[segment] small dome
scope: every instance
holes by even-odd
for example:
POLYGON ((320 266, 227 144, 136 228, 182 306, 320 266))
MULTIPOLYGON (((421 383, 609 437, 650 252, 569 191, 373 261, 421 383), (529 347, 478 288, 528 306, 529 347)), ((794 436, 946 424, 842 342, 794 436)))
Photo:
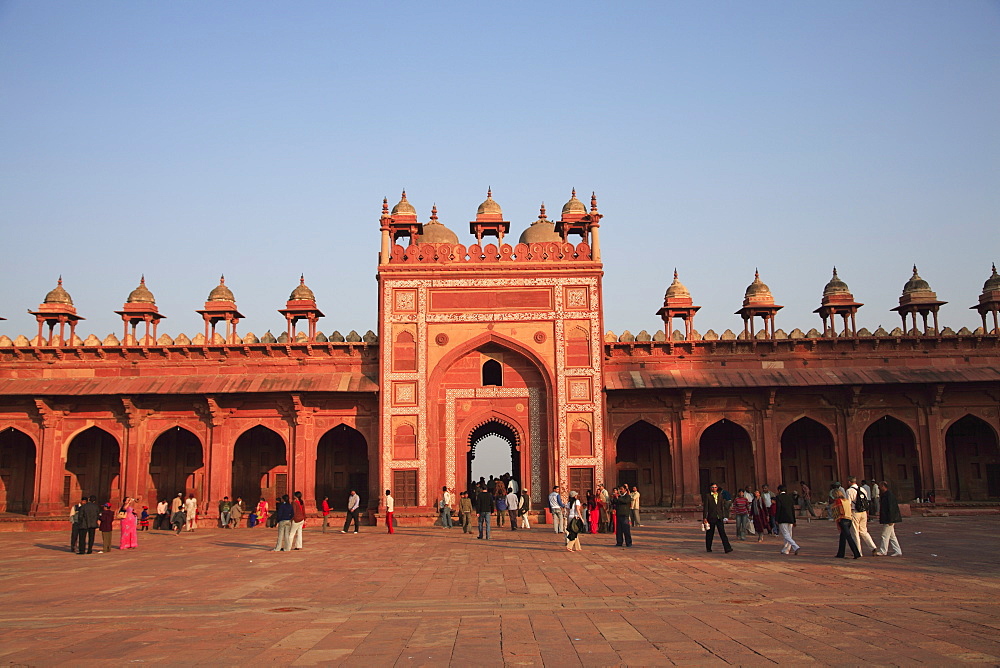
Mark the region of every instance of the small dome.
POLYGON ((139 286, 132 291, 127 298, 126 303, 143 303, 154 304, 155 300, 154 296, 145 284, 144 277, 142 275, 139 286))
POLYGON ((503 216, 501 206, 496 201, 492 199, 492 195, 491 188, 488 189, 487 199, 481 203, 477 210, 477 216, 486 214, 489 215, 503 216))
POLYGON ((916 264, 913 267, 913 274, 909 281, 904 285, 903 292, 904 295, 920 292, 931 292, 931 289, 928 283, 918 275, 916 264))
POLYGON ((748 299, 754 298, 754 301, 773 301, 773 297, 768 286, 761 281, 759 277, 759 272, 755 271, 755 279, 748 287, 745 292, 745 298, 748 299))
POLYGON ((403 215, 411 215, 416 216, 416 211, 412 204, 407 199, 406 193, 404 189, 401 196, 401 200, 392 208, 391 213, 392 216, 403 215))
POLYGON ((1000 291, 1000 275, 998 275, 995 264, 993 264, 992 270, 992 274, 984 284, 983 289, 984 293, 992 291, 1000 291))
POLYGON ((539 218, 520 234, 519 243, 529 244, 554 242, 561 243, 563 238, 555 231, 555 226, 553 222, 547 219, 545 206, 543 202, 540 208, 539 218))
POLYGON ((834 266, 832 278, 826 285, 823 292, 823 296, 844 295, 850 295, 851 293, 847 284, 839 278, 836 268, 834 266))
POLYGON ((72 306, 73 302, 71 297, 67 291, 62 286, 62 279, 60 275, 57 285, 54 289, 47 293, 43 303, 50 304, 63 304, 72 306))
POLYGON ((235 298, 233 293, 224 283, 224 276, 220 276, 220 284, 210 292, 207 301, 226 301, 235 302, 235 298))
POLYGON ((304 284, 304 275, 300 275, 300 283, 290 294, 289 300, 308 300, 315 301, 315 296, 312 290, 304 284))
POLYGON ((458 235, 438 221, 436 205, 433 205, 430 221, 422 226, 422 233, 415 238, 415 243, 440 243, 459 244, 458 235))
POLYGON ((572 195, 569 201, 562 207, 562 215, 564 219, 568 215, 587 215, 587 210, 585 206, 576 196, 575 187, 572 191, 572 195))
POLYGON ((677 270, 675 269, 672 283, 668 288, 665 294, 665 299, 686 297, 690 297, 690 294, 688 290, 679 280, 677 270))

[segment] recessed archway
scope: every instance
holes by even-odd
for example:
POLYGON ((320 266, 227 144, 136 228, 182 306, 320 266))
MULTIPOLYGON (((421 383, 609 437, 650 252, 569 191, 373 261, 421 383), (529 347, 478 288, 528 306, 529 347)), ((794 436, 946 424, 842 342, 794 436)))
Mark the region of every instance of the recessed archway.
POLYGON ((797 488, 799 482, 803 481, 810 487, 813 501, 823 501, 830 483, 839 479, 834 449, 834 439, 829 429, 811 418, 803 417, 789 425, 781 434, 781 462, 783 481, 790 489, 797 488))
POLYGON ((908 502, 915 498, 922 498, 924 494, 919 459, 913 433, 902 421, 890 416, 884 416, 867 427, 865 432, 863 450, 864 478, 868 480, 887 481, 901 502, 908 502))
POLYGON ((34 489, 36 450, 34 442, 31 438, 19 430, 10 427, 0 432, 0 512, 28 514, 34 499, 34 489))
POLYGON ((468 439, 467 464, 467 477, 470 489, 481 478, 487 478, 492 475, 497 478, 507 474, 522 484, 519 439, 514 428, 499 418, 491 418, 478 426, 471 431, 468 439))
POLYGON ((275 432, 259 424, 241 434, 235 444, 232 465, 232 498, 242 498, 247 509, 253 507, 262 496, 273 506, 276 497, 290 493, 288 489, 288 471, 285 441, 275 432))
POLYGON ((996 433, 985 421, 972 415, 966 415, 950 426, 946 433, 946 446, 950 491, 955 500, 968 501, 982 501, 1000 498, 1000 450, 996 433))
POLYGON ((66 464, 67 478, 64 482, 64 501, 68 504, 83 497, 96 496, 99 503, 110 502, 114 504, 120 502, 119 478, 120 472, 120 449, 117 440, 109 433, 97 427, 91 427, 76 435, 71 441, 67 450, 66 464))
POLYGON ((327 496, 331 507, 339 509, 345 508, 350 492, 356 490, 361 499, 362 507, 366 506, 369 495, 369 462, 367 441, 359 431, 345 424, 341 424, 326 432, 320 439, 317 447, 315 499, 318 505, 327 496))
POLYGON ((202 444, 195 434, 176 425, 160 434, 154 442, 150 454, 149 472, 153 487, 151 491, 152 498, 147 498, 147 505, 153 508, 157 500, 171 500, 179 493, 186 496, 193 494, 200 500, 203 496, 203 469, 204 465, 202 444))
POLYGON ((640 420, 622 431, 616 442, 616 462, 618 466, 618 484, 624 483, 638 488, 646 506, 668 506, 673 504, 674 495, 672 465, 669 441, 662 430, 645 421, 640 420))
POLYGON ((700 439, 699 462, 699 471, 700 493, 706 492, 710 483, 714 482, 731 493, 739 486, 744 487, 755 483, 755 470, 750 436, 741 426, 727 419, 723 419, 706 428, 700 439))

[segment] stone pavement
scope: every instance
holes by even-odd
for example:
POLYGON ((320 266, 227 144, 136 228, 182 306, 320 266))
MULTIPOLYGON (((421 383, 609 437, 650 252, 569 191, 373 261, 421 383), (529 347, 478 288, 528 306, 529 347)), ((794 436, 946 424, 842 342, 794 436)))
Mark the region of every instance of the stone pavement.
POLYGON ((634 548, 618 550, 608 536, 582 536, 584 552, 567 553, 548 525, 520 532, 496 531, 490 543, 442 528, 402 528, 393 536, 368 526, 358 535, 307 531, 302 552, 271 553, 276 531, 263 528, 232 530, 204 529, 192 534, 139 533, 139 550, 80 556, 67 552, 68 532, 0 534, 3 561, 0 567, 0 665, 255 665, 472 666, 511 665, 588 666, 824 664, 836 665, 997 664, 1000 660, 1000 521, 993 517, 908 518, 898 529, 905 557, 835 560, 836 533, 828 520, 797 526, 801 556, 780 556, 778 539, 737 543, 734 554, 706 553, 697 523, 652 523, 636 530, 634 548))

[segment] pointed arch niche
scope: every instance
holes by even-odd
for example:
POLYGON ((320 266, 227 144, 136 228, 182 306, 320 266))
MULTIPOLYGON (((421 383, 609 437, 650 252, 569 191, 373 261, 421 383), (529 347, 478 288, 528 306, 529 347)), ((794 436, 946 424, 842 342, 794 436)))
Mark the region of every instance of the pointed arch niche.
POLYGON ((121 502, 120 479, 120 447, 118 441, 109 433, 95 426, 84 430, 72 438, 67 450, 63 495, 66 505, 85 496, 95 495, 99 504, 109 502, 115 505, 121 502))
POLYGON ((781 459, 782 481, 790 490, 797 487, 800 481, 806 482, 811 489, 813 501, 822 501, 826 499, 826 492, 831 482, 840 480, 836 463, 833 437, 829 429, 817 421, 807 417, 803 417, 790 424, 781 434, 781 459))
POLYGON ((361 499, 362 507, 366 507, 369 495, 369 461, 367 439, 357 430, 342 423, 323 434, 317 445, 315 500, 320 505, 324 497, 328 497, 330 506, 337 509, 346 508, 346 501, 351 491, 356 490, 361 499))
POLYGON ((951 494, 956 501, 986 501, 1000 499, 1000 449, 996 432, 986 421, 972 415, 966 415, 957 421, 948 428, 945 439, 949 482, 951 494))
POLYGON ((11 426, 0 432, 0 512, 28 514, 34 499, 34 489, 36 450, 34 441, 27 435, 11 426))
POLYGON ((886 480, 896 495, 900 502, 908 502, 924 495, 919 458, 916 448, 914 434, 908 426, 896 418, 886 415, 872 423, 865 431, 863 442, 864 479, 886 480))
POLYGON ((264 497, 273 509, 275 498, 285 494, 290 494, 288 487, 288 467, 285 441, 276 432, 261 425, 249 429, 239 436, 234 447, 232 465, 232 498, 242 498, 247 509, 253 507, 260 498, 264 497))
POLYGON ((622 431, 617 440, 616 447, 616 461, 618 469, 618 483, 625 483, 637 487, 646 506, 668 506, 673 505, 674 496, 672 463, 669 440, 662 430, 645 421, 640 420, 622 431))
POLYGON ((699 475, 700 493, 706 493, 709 485, 714 482, 731 493, 738 487, 744 487, 756 483, 752 446, 750 437, 744 428, 728 419, 724 418, 705 429, 700 439, 699 458, 699 475))
POLYGON ((171 500, 179 493, 183 493, 185 497, 193 493, 198 500, 204 498, 204 463, 202 443, 195 434, 179 426, 174 426, 159 435, 153 444, 150 454, 149 473, 153 488, 147 493, 147 505, 153 507, 158 500, 171 500))

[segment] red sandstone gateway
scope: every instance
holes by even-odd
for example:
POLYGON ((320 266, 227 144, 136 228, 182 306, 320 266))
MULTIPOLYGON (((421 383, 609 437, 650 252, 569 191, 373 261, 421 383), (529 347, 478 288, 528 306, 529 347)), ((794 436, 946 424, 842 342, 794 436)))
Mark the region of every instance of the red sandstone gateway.
POLYGON ((861 306, 835 271, 818 310, 824 330, 777 330, 775 299, 758 274, 744 294, 742 334, 695 331, 693 298, 676 273, 659 312, 666 327, 655 335, 604 332, 597 197, 587 208, 574 193, 555 222, 541 212, 514 245, 505 240, 510 226, 490 191, 469 227, 475 243, 463 246, 434 210, 423 224, 405 193, 391 212, 384 201, 380 224, 378 334, 323 335, 315 296, 302 277, 282 310, 287 329, 279 338, 237 334, 241 314, 223 278, 200 310, 206 329, 192 338, 156 334, 161 315, 143 278, 122 309, 123 337, 77 337, 78 314, 61 280, 35 312, 39 332, 33 339, 0 337, 0 510, 36 517, 63 517, 72 501, 91 494, 114 503, 129 495, 152 507, 159 500, 192 493, 213 509, 224 495, 253 503, 302 489, 309 510, 325 497, 341 510, 351 488, 357 490, 375 520, 380 490, 393 489, 398 522, 432 522, 440 488, 466 489, 478 444, 495 435, 510 444, 510 473, 530 490, 535 511, 545 507, 544 492, 556 484, 583 491, 602 483, 638 486, 645 506, 693 507, 710 479, 728 489, 753 484, 807 481, 821 501, 829 482, 851 475, 888 480, 900 499, 999 500, 1000 278, 994 269, 976 306, 984 326, 975 332, 938 329, 939 300, 915 269, 898 306, 904 330, 856 330, 855 314, 861 306), (685 330, 670 331, 679 317, 685 330))

